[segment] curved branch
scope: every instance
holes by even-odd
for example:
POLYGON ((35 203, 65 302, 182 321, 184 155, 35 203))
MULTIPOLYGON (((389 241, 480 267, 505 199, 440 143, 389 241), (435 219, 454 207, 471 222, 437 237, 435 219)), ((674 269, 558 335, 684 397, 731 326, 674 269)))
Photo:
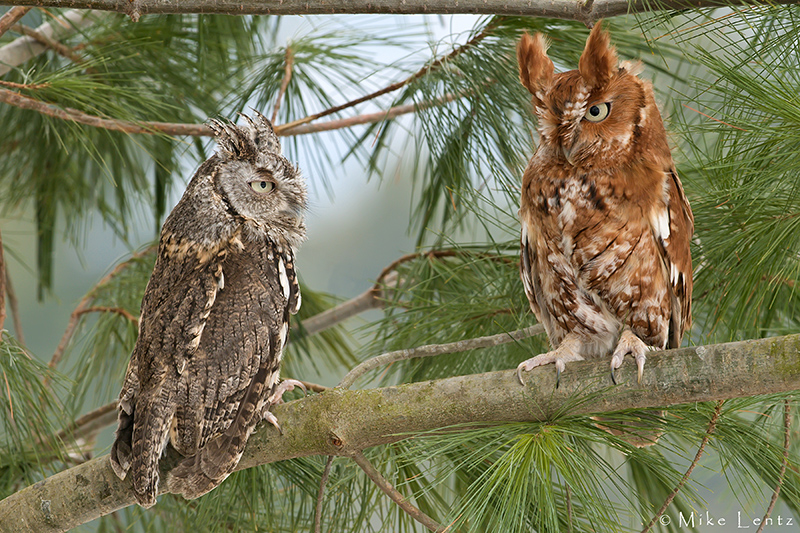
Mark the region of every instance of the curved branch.
POLYGON ((414 348, 395 351, 376 356, 365 361, 353 368, 341 381, 337 387, 348 388, 361 376, 372 369, 387 365, 394 362, 415 358, 429 357, 444 354, 461 352, 476 349, 491 347, 521 340, 544 332, 544 327, 538 324, 517 331, 470 339, 463 340, 445 344, 433 345, 427 345, 414 348))
POLYGON ((756 533, 762 533, 777 502, 784 481, 789 458, 791 430, 791 403, 789 399, 784 400, 784 445, 783 458, 778 478, 778 482, 775 488, 766 512, 756 533))
POLYGON ((649 523, 644 528, 640 533, 648 533, 663 514, 677 495, 688 480, 701 458, 708 442, 716 427, 717 422, 720 416, 722 407, 724 404, 724 400, 719 400, 716 406, 700 445, 693 460, 681 480, 667 497, 662 506, 657 512, 649 523))
MULTIPOLYGON (((90 26, 114 15, 110 13, 92 12, 78 9, 69 11, 61 16, 48 21, 35 28, 37 34, 53 40, 63 39, 90 26)), ((0 48, 0 76, 4 75, 14 68, 39 55, 49 49, 44 45, 28 35, 16 39, 0 48)))
POLYGON ((366 458, 362 453, 359 452, 354 454, 351 458, 384 493, 388 496, 405 512, 415 520, 431 531, 440 533, 445 530, 433 519, 411 503, 387 480, 383 476, 366 458))
MULTIPOLYGON (((753 0, 666 0, 656 3, 645 0, 597 0, 586 2, 566 0, 406 0, 399 2, 392 0, 351 0, 347 2, 324 0, 309 2, 305 0, 0 0, 0 5, 15 5, 102 10, 123 13, 136 20, 144 14, 196 13, 242 15, 254 14, 271 15, 329 14, 471 14, 533 16, 581 21, 589 25, 602 18, 649 11, 764 4, 753 0)), ((769 4, 794 4, 796 0, 778 0, 769 4)))
MULTIPOLYGON (((561 411, 566 400, 604 393, 600 399, 579 403, 572 414, 590 414, 630 409, 654 408, 677 404, 800 390, 800 334, 788 336, 652 353, 641 385, 636 384, 636 366, 625 365, 619 370, 619 384, 610 392, 606 360, 571 363, 555 390, 555 371, 547 367, 532 370, 527 386, 520 386, 513 370, 463 376, 378 389, 353 391, 336 389, 273 407, 284 431, 282 435, 269 424, 261 425, 249 440, 238 469, 309 455, 350 456, 367 448, 402 440, 410 435, 460 424, 542 421, 561 411), (403 420, 404 434, 397 434, 398 420, 403 420)), ((0 501, 0 531, 65 531, 135 503, 129 480, 120 481, 110 467, 108 456, 102 456, 52 476, 0 501)), ((176 459, 168 456, 161 464, 162 480, 176 459)))

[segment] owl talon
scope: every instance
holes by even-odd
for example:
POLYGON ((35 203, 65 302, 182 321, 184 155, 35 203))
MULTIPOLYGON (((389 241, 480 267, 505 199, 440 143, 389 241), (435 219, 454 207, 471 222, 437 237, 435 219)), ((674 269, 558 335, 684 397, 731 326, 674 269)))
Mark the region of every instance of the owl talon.
POLYGON ((517 375, 518 379, 523 386, 525 385, 522 375, 522 371, 529 371, 537 367, 553 363, 556 367, 557 374, 556 377, 556 388, 559 388, 561 373, 565 370, 566 363, 583 360, 583 357, 576 353, 575 347, 572 342, 565 340, 559 347, 552 351, 538 355, 521 363, 517 368, 517 375))
POLYGON ((627 327, 622 333, 611 360, 611 373, 612 381, 616 386, 615 370, 621 366, 626 355, 632 355, 636 361, 637 367, 637 383, 641 384, 644 366, 646 361, 646 351, 650 348, 627 327))
POLYGON ((285 379, 275 387, 273 393, 268 397, 268 402, 272 405, 283 403, 282 397, 284 393, 294 390, 295 386, 303 390, 304 394, 307 395, 307 389, 303 383, 297 380, 291 379, 285 379))
POLYGON ((281 427, 278 422, 277 418, 271 411, 266 411, 263 416, 263 419, 272 425, 278 430, 281 435, 283 435, 283 431, 281 427))

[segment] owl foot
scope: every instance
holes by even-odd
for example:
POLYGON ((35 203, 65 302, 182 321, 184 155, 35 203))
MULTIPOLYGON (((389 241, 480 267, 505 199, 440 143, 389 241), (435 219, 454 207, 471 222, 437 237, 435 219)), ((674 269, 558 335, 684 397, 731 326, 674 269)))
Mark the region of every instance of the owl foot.
POLYGON ((307 395, 307 390, 304 384, 298 380, 290 379, 285 379, 275 387, 272 393, 268 398, 269 405, 274 405, 279 403, 283 403, 282 397, 285 392, 291 391, 298 387, 303 390, 304 394, 307 395))
POLYGON ((643 370, 646 360, 646 352, 652 348, 647 345, 637 336, 630 329, 626 327, 622 333, 612 356, 610 367, 611 367, 611 374, 612 382, 616 385, 617 383, 615 374, 615 370, 621 367, 624 360, 625 356, 629 354, 633 356, 636 362, 638 370, 637 375, 637 383, 641 383, 641 379, 643 374, 643 370))
POLYGON ((584 360, 570 344, 565 341, 556 349, 546 353, 538 355, 521 363, 517 368, 517 376, 520 383, 525 386, 522 376, 522 371, 529 371, 539 366, 554 363, 557 371, 556 388, 559 386, 561 374, 565 368, 566 363, 584 360))
POLYGON ((266 407, 263 412, 262 419, 273 425, 283 436, 283 432, 278 422, 277 418, 269 409, 269 407, 283 402, 282 397, 284 393, 293 390, 296 386, 303 390, 305 394, 307 394, 307 390, 304 384, 297 380, 291 379, 287 379, 276 385, 271 395, 268 397, 266 407))

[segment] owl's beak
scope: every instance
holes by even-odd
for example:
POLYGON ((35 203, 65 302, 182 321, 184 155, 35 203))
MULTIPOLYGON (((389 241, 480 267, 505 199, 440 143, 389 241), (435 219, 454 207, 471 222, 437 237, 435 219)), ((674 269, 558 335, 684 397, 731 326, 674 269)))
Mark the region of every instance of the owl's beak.
POLYGON ((562 147, 562 153, 567 161, 572 167, 576 166, 574 161, 571 156, 572 154, 572 146, 568 147, 563 144, 562 143, 561 149, 562 147))

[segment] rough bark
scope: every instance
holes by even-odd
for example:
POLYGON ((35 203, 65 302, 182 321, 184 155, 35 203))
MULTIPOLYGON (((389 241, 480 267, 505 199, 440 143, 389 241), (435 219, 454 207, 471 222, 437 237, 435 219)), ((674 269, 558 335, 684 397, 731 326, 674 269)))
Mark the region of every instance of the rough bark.
MULTIPOLYGON (((292 458, 313 455, 351 456, 367 448, 400 440, 396 430, 400 422, 406 435, 464 423, 535 421, 547 419, 568 399, 604 391, 611 386, 607 359, 569 364, 559 388, 555 389, 555 374, 551 366, 536 369, 527 376, 527 386, 520 386, 513 370, 457 377, 370 390, 332 390, 273 408, 285 432, 281 435, 269 424, 262 425, 250 439, 238 469, 292 458)), ((591 414, 634 408, 647 408, 800 390, 800 334, 789 336, 668 351, 649 355, 642 384, 636 385, 636 367, 629 362, 617 373, 620 384, 605 394, 602 399, 580 404, 574 414, 591 414)), ((0 502, 0 531, 65 531, 134 503, 129 482, 117 479, 109 465, 107 456, 102 456, 31 485, 0 502)), ((174 459, 169 457, 162 461, 162 480, 174 459)))
MULTIPOLYGON (((600 19, 629 13, 669 9, 682 9, 762 4, 753 0, 665 0, 655 3, 644 0, 588 0, 584 3, 573 0, 405 0, 401 2, 394 0, 352 0, 345 2, 337 0, 319 0, 311 3, 306 0, 0 0, 0 5, 11 5, 101 10, 124 13, 136 21, 141 15, 175 13, 208 13, 238 15, 251 14, 277 15, 382 13, 389 14, 488 14, 534 16, 583 21, 588 24, 600 19)), ((796 4, 796 0, 778 0, 770 4, 796 4)))

